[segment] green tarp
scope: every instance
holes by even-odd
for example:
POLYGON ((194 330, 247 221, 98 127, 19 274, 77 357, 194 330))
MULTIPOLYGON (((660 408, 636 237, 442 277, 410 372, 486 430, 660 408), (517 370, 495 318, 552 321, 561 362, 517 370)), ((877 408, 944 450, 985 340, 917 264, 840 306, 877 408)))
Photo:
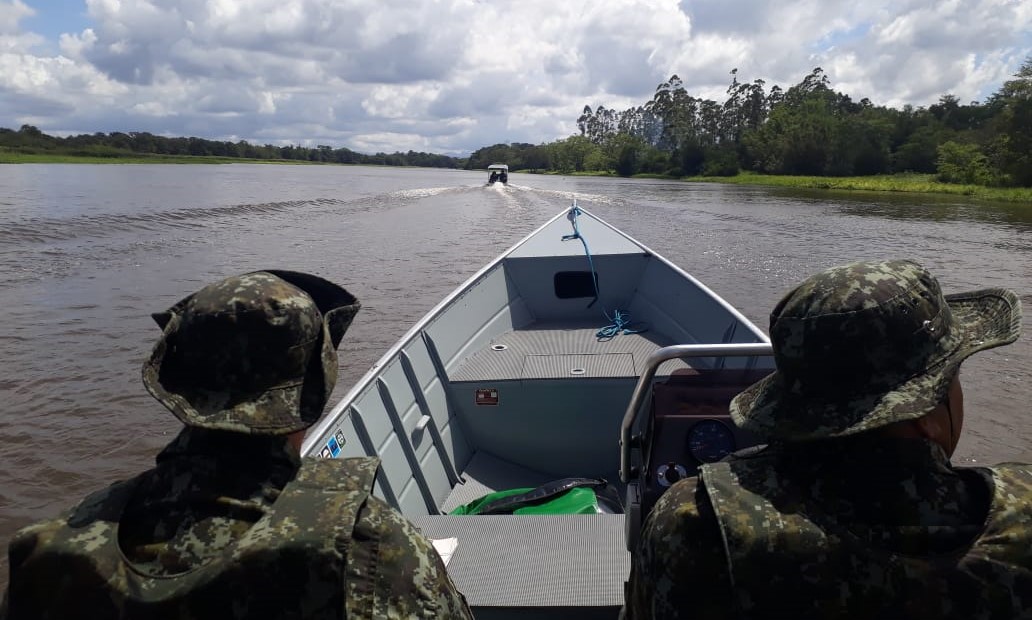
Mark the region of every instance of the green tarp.
MULTIPOLYGON (((596 514, 600 512, 595 492, 589 487, 576 487, 538 502, 517 504, 514 509, 501 512, 490 511, 491 514, 548 515, 581 514, 596 514)), ((491 493, 465 505, 456 508, 448 514, 455 515, 471 515, 484 514, 480 511, 494 504, 499 500, 510 498, 528 493, 536 489, 530 488, 518 488, 491 493)))

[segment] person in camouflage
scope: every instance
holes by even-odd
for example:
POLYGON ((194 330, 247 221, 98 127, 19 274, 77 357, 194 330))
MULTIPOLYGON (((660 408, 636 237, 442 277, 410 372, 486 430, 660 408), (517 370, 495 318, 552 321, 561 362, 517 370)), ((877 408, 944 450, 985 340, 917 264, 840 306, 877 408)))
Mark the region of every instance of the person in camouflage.
POLYGON ((183 431, 158 455, 156 468, 91 495, 63 516, 22 529, 9 545, 10 581, 0 616, 11 618, 153 618, 157 619, 248 618, 470 618, 470 611, 429 542, 394 510, 370 494, 379 463, 376 458, 302 459, 298 450, 305 430, 319 419, 337 378, 336 348, 361 304, 346 290, 320 278, 298 272, 262 271, 229 278, 204 288, 154 317, 164 332, 143 368, 143 381, 149 392, 185 424, 183 431))
POLYGON ((625 611, 628 618, 1008 618, 1032 616, 1032 467, 1016 463, 987 468, 955 468, 949 461, 960 435, 964 411, 959 375, 960 363, 974 352, 1014 342, 1020 334, 1020 303, 1013 291, 993 289, 943 296, 935 278, 913 261, 846 264, 814 275, 786 295, 771 313, 770 332, 777 370, 736 397, 730 406, 734 423, 768 440, 767 448, 702 466, 698 476, 677 482, 661 497, 647 518, 633 559, 625 611))

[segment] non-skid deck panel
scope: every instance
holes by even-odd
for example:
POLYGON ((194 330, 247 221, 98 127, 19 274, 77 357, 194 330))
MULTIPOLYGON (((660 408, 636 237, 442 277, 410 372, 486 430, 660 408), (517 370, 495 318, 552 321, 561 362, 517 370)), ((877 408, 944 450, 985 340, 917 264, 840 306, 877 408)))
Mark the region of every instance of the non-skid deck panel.
POLYGON ((569 515, 417 516, 410 520, 430 538, 457 538, 458 543, 447 569, 458 590, 464 594, 473 609, 506 607, 545 608, 607 607, 617 609, 623 602, 623 585, 629 574, 630 556, 624 545, 624 515, 569 515))
POLYGON ((442 512, 449 513, 457 507, 471 502, 491 492, 516 488, 535 487, 552 481, 555 477, 501 459, 479 450, 474 455, 460 476, 466 481, 455 486, 442 505, 442 512))
MULTIPOLYGON (((649 355, 659 348, 677 343, 656 332, 648 331, 635 334, 622 334, 602 342, 596 336, 601 322, 588 325, 568 322, 554 323, 539 322, 520 329, 508 331, 494 338, 487 346, 473 354, 457 368, 448 374, 451 382, 475 382, 491 380, 508 380, 583 377, 635 377, 640 374, 649 355), (585 372, 571 373, 574 368, 579 368, 585 372)), ((678 360, 663 368, 668 371, 689 366, 682 361, 678 360)))

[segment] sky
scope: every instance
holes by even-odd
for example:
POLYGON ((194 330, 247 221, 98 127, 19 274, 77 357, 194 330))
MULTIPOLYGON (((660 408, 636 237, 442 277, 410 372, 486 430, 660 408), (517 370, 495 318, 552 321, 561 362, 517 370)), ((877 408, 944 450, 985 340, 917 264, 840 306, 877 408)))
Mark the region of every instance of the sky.
POLYGON ((0 128, 31 124, 52 135, 121 131, 274 144, 329 145, 366 153, 416 150, 461 156, 494 143, 553 141, 577 133, 576 120, 585 105, 622 109, 648 102, 658 84, 677 73, 691 95, 723 101, 733 68, 742 82, 761 79, 786 89, 820 66, 836 91, 891 107, 928 106, 949 93, 964 102, 985 100, 1032 55, 1032 0, 410 0, 0 0, 0 128))

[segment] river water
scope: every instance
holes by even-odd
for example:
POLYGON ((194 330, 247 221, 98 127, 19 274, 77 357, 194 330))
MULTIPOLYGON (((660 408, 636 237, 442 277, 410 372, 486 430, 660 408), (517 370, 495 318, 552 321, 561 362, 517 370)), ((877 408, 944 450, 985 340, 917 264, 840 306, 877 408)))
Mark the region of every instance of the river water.
MULTIPOLYGON (((363 308, 341 346, 342 369, 335 400, 416 320, 477 269, 575 200, 696 276, 765 329, 770 309, 791 285, 821 268, 858 259, 915 258, 937 275, 947 293, 991 286, 1016 289, 1026 308, 1025 337, 1016 344, 977 355, 965 364, 966 428, 954 461, 964 464, 1032 459, 1032 207, 976 203, 957 197, 813 192, 655 181, 511 174, 508 188, 485 187, 483 173, 422 169, 238 164, 222 166, 160 165, 0 165, 0 363, 0 540, 5 543, 17 528, 57 513, 90 491, 151 466, 155 454, 180 428, 174 417, 148 396, 140 381, 140 367, 160 332, 150 317, 211 281, 250 270, 276 268, 310 271, 342 284, 362 300, 363 308)), ((6 553, 0 576, 6 585, 6 553)))

